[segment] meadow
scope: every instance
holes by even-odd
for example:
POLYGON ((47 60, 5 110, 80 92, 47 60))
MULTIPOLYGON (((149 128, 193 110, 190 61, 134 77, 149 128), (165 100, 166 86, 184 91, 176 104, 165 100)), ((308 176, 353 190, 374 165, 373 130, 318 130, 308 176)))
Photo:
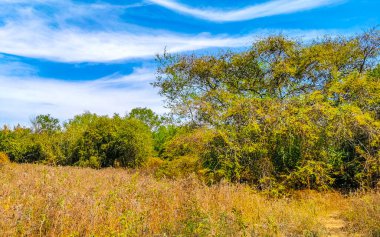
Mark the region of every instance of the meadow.
POLYGON ((17 164, 11 163, 3 165, 0 169, 0 231, 2 236, 380 236, 380 193, 375 191, 364 193, 358 192, 344 195, 336 192, 318 192, 309 190, 295 191, 281 198, 274 198, 254 190, 243 184, 233 184, 225 182, 210 186, 204 184, 192 175, 179 179, 155 178, 142 168, 132 170, 108 168, 99 170, 75 167, 55 167, 31 164, 17 164))
POLYGON ((380 30, 372 29, 362 34, 350 37, 326 37, 310 42, 303 42, 280 34, 255 41, 250 48, 241 52, 225 51, 208 55, 187 54, 179 55, 165 53, 157 56, 157 75, 153 84, 165 100, 165 106, 171 111, 167 114, 157 114, 150 108, 137 107, 125 114, 101 115, 85 112, 63 122, 47 113, 31 119, 30 126, 3 126, 0 131, 0 236, 374 236, 380 235, 380 30))

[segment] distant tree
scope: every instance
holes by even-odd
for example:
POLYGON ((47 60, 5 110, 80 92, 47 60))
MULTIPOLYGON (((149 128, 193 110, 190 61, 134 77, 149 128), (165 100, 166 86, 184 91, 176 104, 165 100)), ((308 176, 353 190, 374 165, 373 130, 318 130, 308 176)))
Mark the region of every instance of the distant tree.
POLYGON ((34 134, 32 133, 30 129, 19 126, 16 126, 12 131, 2 130, 1 135, 0 145, 1 151, 5 152, 9 157, 11 161, 22 163, 30 163, 42 161, 46 159, 46 155, 43 150, 42 143, 36 142, 34 134))
POLYGON ((177 133, 179 129, 177 126, 170 124, 166 125, 163 125, 159 126, 157 130, 153 132, 154 145, 154 149, 157 153, 158 156, 162 156, 165 151, 165 147, 167 146, 167 142, 169 142, 177 133))
POLYGON ((134 118, 139 120, 146 124, 149 128, 153 131, 157 130, 160 125, 162 124, 163 120, 160 116, 153 112, 151 109, 147 108, 142 108, 138 107, 131 110, 127 115, 128 118, 134 118))
POLYGON ((45 115, 39 115, 32 119, 31 121, 32 125, 32 129, 34 133, 43 133, 45 132, 50 133, 58 131, 61 129, 60 123, 58 119, 56 118, 54 118, 49 114, 45 115))

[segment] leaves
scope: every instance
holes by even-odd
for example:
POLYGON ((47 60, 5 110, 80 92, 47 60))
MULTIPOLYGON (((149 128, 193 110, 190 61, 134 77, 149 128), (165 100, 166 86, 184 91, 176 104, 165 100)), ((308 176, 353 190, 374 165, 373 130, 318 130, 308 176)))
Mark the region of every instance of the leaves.
MULTIPOLYGON (((268 37, 257 42, 246 52, 222 52, 216 55, 196 56, 175 56, 166 54, 158 58, 159 67, 157 80, 154 84, 166 98, 168 107, 172 109, 172 113, 183 118, 195 127, 203 127, 215 132, 211 140, 204 140, 205 148, 195 150, 205 166, 214 177, 255 184, 267 178, 282 182, 293 188, 309 188, 324 189, 331 186, 352 188, 373 186, 380 178, 378 153, 380 148, 379 106, 380 89, 378 60, 380 39, 378 30, 372 30, 356 37, 326 37, 310 43, 302 43, 281 35, 268 37), (314 177, 313 184, 304 185, 304 178, 314 177)), ((188 133, 190 137, 199 133, 199 129, 188 133)), ((185 151, 179 155, 194 154, 194 151, 185 151)), ((184 141, 176 140, 181 145, 186 145, 184 141)))

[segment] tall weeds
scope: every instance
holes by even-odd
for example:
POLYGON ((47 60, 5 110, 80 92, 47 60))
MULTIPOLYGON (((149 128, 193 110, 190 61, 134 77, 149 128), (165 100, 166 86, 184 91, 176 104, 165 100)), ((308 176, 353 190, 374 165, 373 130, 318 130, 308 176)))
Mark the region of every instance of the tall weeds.
POLYGON ((345 198, 336 193, 298 192, 287 198, 271 198, 259 193, 244 185, 222 183, 214 186, 206 186, 190 176, 179 180, 156 179, 150 176, 133 171, 114 169, 97 170, 69 167, 54 167, 25 164, 7 164, 0 169, 0 231, 3 236, 324 236, 328 233, 321 221, 328 213, 342 211, 349 223, 347 228, 354 232, 377 233, 379 212, 379 193, 365 196, 345 198), (366 222, 360 222, 360 218, 365 218, 366 222))

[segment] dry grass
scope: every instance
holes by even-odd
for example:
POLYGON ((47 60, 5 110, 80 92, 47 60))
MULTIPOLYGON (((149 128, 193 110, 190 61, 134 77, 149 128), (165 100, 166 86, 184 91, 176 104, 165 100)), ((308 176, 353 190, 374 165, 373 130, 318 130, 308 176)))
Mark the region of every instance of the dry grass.
POLYGON ((348 199, 349 203, 349 208, 344 211, 342 217, 346 220, 348 229, 352 232, 360 232, 367 236, 380 237, 380 193, 368 193, 364 195, 354 195, 348 199))
POLYGON ((328 235, 328 230, 323 223, 323 219, 331 213, 341 212, 349 222, 345 231, 353 231, 365 233, 371 233, 368 228, 379 223, 375 221, 368 224, 358 225, 358 221, 361 217, 353 207, 360 205, 365 210, 368 219, 379 215, 379 207, 372 207, 379 204, 379 194, 371 194, 367 196, 344 198, 339 194, 331 193, 299 192, 291 198, 271 199, 255 192, 247 186, 223 184, 210 187, 201 184, 192 178, 177 180, 158 180, 152 177, 135 172, 116 169, 93 170, 68 167, 50 167, 38 165, 25 165, 7 164, 0 169, 0 236, 324 236, 328 235))
POLYGON ((8 155, 6 153, 2 152, 0 152, 0 167, 9 163, 10 162, 9 159, 8 155))

